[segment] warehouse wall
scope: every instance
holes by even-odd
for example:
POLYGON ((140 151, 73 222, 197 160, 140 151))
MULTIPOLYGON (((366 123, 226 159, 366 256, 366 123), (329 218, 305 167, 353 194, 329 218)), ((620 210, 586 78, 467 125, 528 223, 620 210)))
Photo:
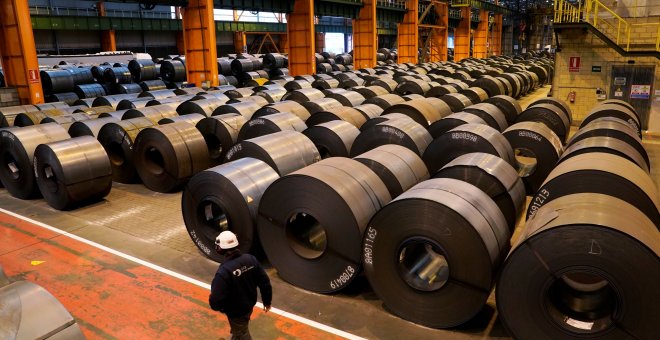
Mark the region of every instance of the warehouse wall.
POLYGON ((632 60, 635 66, 655 66, 654 84, 651 90, 651 105, 648 123, 648 130, 656 132, 660 131, 660 96, 654 95, 656 89, 660 89, 660 60, 653 57, 623 57, 615 50, 610 47, 591 32, 580 29, 565 29, 558 33, 560 50, 556 54, 553 88, 553 96, 566 100, 571 91, 576 91, 576 98, 575 103, 569 103, 573 113, 573 118, 579 123, 585 116, 598 102, 596 95, 596 89, 601 88, 607 91, 608 98, 613 94, 610 93, 611 73, 612 67, 618 65, 629 65, 632 60), (580 57, 580 72, 569 72, 568 68, 570 57, 580 57), (592 72, 592 66, 601 66, 601 72, 592 72))

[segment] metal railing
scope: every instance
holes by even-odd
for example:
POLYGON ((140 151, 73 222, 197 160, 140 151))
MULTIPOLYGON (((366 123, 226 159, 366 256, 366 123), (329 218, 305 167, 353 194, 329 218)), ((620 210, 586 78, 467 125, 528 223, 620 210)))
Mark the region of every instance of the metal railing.
MULTIPOLYGON (((81 8, 59 7, 30 6, 29 9, 31 15, 40 16, 99 16, 99 11, 95 8, 81 8)), ((135 11, 111 9, 106 9, 106 16, 109 17, 135 18, 154 19, 173 19, 173 15, 171 12, 153 11, 135 11)))
POLYGON ((604 34, 619 46, 626 51, 631 51, 631 43, 636 50, 644 49, 645 50, 650 43, 655 42, 654 50, 660 52, 660 22, 646 23, 632 23, 630 18, 624 19, 611 9, 606 6, 599 0, 593 0, 579 1, 577 6, 567 0, 555 0, 554 5, 554 24, 569 23, 578 23, 582 22, 590 24, 604 34), (638 27, 650 27, 656 25, 655 36, 644 34, 635 35, 633 31, 638 27))

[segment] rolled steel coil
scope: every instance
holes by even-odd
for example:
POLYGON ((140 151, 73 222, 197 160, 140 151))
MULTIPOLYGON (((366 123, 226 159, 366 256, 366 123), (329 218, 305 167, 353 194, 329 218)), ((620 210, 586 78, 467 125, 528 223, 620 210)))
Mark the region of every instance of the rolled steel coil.
POLYGON ((624 106, 615 104, 606 104, 604 105, 599 105, 592 109, 586 116, 581 123, 580 128, 584 127, 592 121, 599 118, 606 117, 612 117, 620 119, 626 122, 635 129, 636 133, 641 137, 642 125, 639 119, 638 119, 635 111, 630 110, 624 106))
POLYGON ((232 73, 234 76, 238 76, 240 74, 247 72, 255 71, 258 68, 255 68, 255 63, 253 63, 252 59, 235 59, 231 61, 231 67, 232 73))
POLYGON ((511 92, 510 96, 516 98, 517 98, 522 94, 524 87, 523 81, 522 80, 520 76, 516 74, 503 73, 497 76, 497 78, 502 78, 507 80, 509 85, 511 86, 511 92))
POLYGON ((166 105, 171 106, 175 109, 181 104, 186 101, 191 100, 197 96, 194 95, 178 95, 180 96, 175 96, 162 99, 153 99, 148 102, 147 101, 146 107, 161 105, 166 105))
POLYGON ((267 100, 264 98, 260 96, 255 96, 254 95, 247 97, 230 99, 227 103, 230 104, 242 102, 251 102, 249 101, 255 102, 261 106, 265 106, 269 104, 267 100))
POLYGON ((383 111, 382 107, 378 106, 379 105, 366 103, 358 106, 353 107, 361 113, 368 119, 374 118, 379 116, 381 115, 383 111))
POLYGON ((18 127, 24 127, 29 126, 36 125, 40 124, 43 119, 49 116, 56 116, 63 115, 67 114, 63 111, 55 109, 50 109, 52 110, 40 111, 22 112, 17 114, 14 119, 13 126, 18 127))
POLYGON ((303 134, 311 140, 317 148, 322 159, 330 157, 348 157, 353 143, 360 132, 354 125, 342 120, 332 120, 327 122, 321 123, 310 127, 303 131, 303 134))
POLYGON ((167 82, 181 82, 185 81, 187 76, 185 64, 178 60, 162 60, 160 68, 160 74, 162 79, 167 82))
POLYGON ((145 186, 153 191, 166 193, 181 189, 194 174, 209 168, 209 154, 204 138, 194 125, 186 122, 177 122, 168 124, 146 128, 139 132, 135 140, 134 151, 134 160, 137 171, 145 186))
POLYGON ((483 119, 486 123, 488 125, 492 127, 501 132, 505 130, 508 126, 508 123, 504 114, 498 107, 492 104, 486 103, 479 103, 467 107, 462 111, 466 112, 471 113, 476 115, 483 119))
POLYGON ((389 93, 386 89, 380 86, 374 85, 370 86, 360 86, 352 87, 351 89, 356 92, 357 92, 362 95, 365 99, 365 100, 374 97, 385 95, 389 93))
POLYGON ((374 104, 380 106, 384 110, 393 105, 403 103, 406 101, 404 98, 396 94, 386 94, 386 95, 375 97, 370 98, 364 101, 365 104, 374 104))
POLYGON ((525 185, 526 190, 529 195, 536 193, 540 186, 554 168, 562 153, 562 145, 560 140, 553 131, 544 124, 537 122, 521 122, 513 125, 503 132, 503 134, 513 148, 516 161, 515 166, 525 185))
POLYGON ((366 275, 377 296, 382 300, 389 311, 405 319, 428 327, 439 328, 453 327, 468 321, 483 309, 495 281, 499 266, 508 249, 510 236, 505 219, 498 207, 488 195, 473 185, 456 179, 442 178, 421 182, 398 197, 379 211, 369 222, 363 241, 363 261, 366 275))
POLYGON ((392 114, 378 116, 378 117, 369 118, 360 128, 361 131, 365 131, 383 122, 389 121, 391 120, 402 119, 415 122, 414 120, 408 116, 404 114, 400 113, 390 113, 392 114))
POLYGON ((600 105, 611 104, 620 105, 625 107, 631 111, 634 112, 638 119, 641 120, 641 118, 634 107, 629 103, 622 100, 612 99, 608 99, 600 103, 600 105))
POLYGON ((238 135, 241 129, 246 124, 247 120, 244 116, 231 113, 216 115, 202 119, 195 125, 204 138, 208 149, 211 165, 218 165, 223 162, 229 149, 238 142, 238 135))
POLYGON ((373 149, 379 146, 389 144, 394 144, 403 146, 411 150, 419 155, 423 154, 432 140, 431 136, 423 126, 411 119, 392 119, 380 123, 364 130, 358 136, 354 142, 351 151, 351 156, 354 157, 373 149))
POLYGON ((503 77, 495 76, 494 79, 500 83, 502 85, 503 91, 502 95, 513 96, 513 87, 508 79, 503 77))
POLYGON ((115 109, 117 109, 118 104, 123 100, 130 100, 138 98, 138 94, 122 94, 118 95, 113 95, 98 97, 92 102, 92 107, 103 106, 109 106, 115 109))
POLYGON ((306 120, 306 124, 310 127, 324 123, 337 120, 345 121, 359 129, 367 120, 367 117, 359 111, 354 108, 342 106, 331 108, 325 111, 320 111, 313 114, 306 120))
POLYGON ((397 82, 390 78, 380 77, 379 79, 370 81, 368 84, 369 86, 374 85, 383 87, 391 93, 394 92, 398 84, 397 82))
POLYGON ((246 140, 285 130, 303 132, 307 127, 304 121, 294 114, 287 112, 283 112, 259 117, 254 117, 244 124, 238 135, 238 141, 246 140))
POLYGON ((410 80, 405 80, 399 83, 397 87, 395 88, 394 92, 400 95, 416 94, 423 95, 430 90, 431 86, 428 82, 417 79, 412 79, 410 80))
POLYGON ((46 99, 47 102, 64 102, 68 104, 69 105, 75 105, 75 104, 79 99, 78 95, 74 92, 65 92, 63 93, 55 93, 47 96, 46 99))
POLYGON ((474 104, 468 97, 462 94, 458 93, 452 93, 445 95, 441 96, 439 99, 445 102, 451 108, 452 112, 460 112, 464 110, 464 108, 470 106, 474 104))
POLYGON ((498 281, 496 294, 498 311, 503 323, 513 336, 520 339, 553 338, 595 338, 618 339, 631 337, 653 339, 659 331, 654 316, 660 314, 660 307, 656 302, 660 297, 657 283, 660 279, 660 249, 657 226, 633 204, 608 195, 588 193, 563 196, 548 203, 538 211, 538 216, 528 222, 520 238, 505 261, 498 281))
POLYGON ((658 212, 657 191, 650 176, 635 163, 625 158, 608 153, 598 152, 592 152, 577 155, 558 164, 548 176, 535 195, 533 196, 527 211, 527 219, 531 219, 541 207, 559 197, 577 193, 598 193, 616 197, 632 204, 645 214, 656 226, 660 226, 660 213, 658 212))
POLYGON ((341 55, 337 55, 335 58, 336 63, 340 64, 345 65, 353 64, 353 56, 349 54, 339 54, 341 55))
POLYGON ((52 123, 56 123, 60 125, 68 131, 69 127, 75 122, 80 121, 84 121, 89 120, 97 117, 82 113, 74 113, 70 114, 65 114, 57 116, 48 116, 44 118, 40 121, 40 124, 52 123))
POLYGON ((204 116, 209 117, 213 114, 216 109, 226 103, 220 100, 214 99, 192 99, 184 102, 177 106, 176 110, 179 115, 200 114, 204 116))
POLYGON ((296 81, 297 80, 305 80, 309 82, 310 84, 317 78, 313 78, 315 77, 311 75, 299 75, 294 77, 296 81))
POLYGON ((284 280, 298 287, 320 293, 336 292, 347 286, 361 272, 361 239, 370 218, 391 199, 386 187, 373 171, 359 162, 348 158, 331 157, 276 180, 265 192, 259 205, 258 230, 264 250, 273 265, 284 280))
POLYGON ((156 125, 152 121, 143 117, 107 123, 99 130, 97 138, 106 151, 110 159, 112 168, 113 180, 120 183, 134 183, 139 182, 139 177, 135 167, 133 155, 134 141, 139 132, 144 129, 156 125))
POLYGON ((568 147, 574 143, 586 138, 598 136, 613 137, 625 142, 632 146, 644 159, 646 164, 649 169, 651 163, 648 154, 634 128, 632 127, 624 121, 617 118, 607 117, 606 117, 593 120, 588 124, 576 132, 566 145, 568 147))
POLYGON ((258 102, 252 101, 244 101, 246 102, 241 102, 221 105, 213 111, 212 116, 234 113, 232 114, 238 114, 242 116, 247 120, 251 119, 254 113, 262 107, 258 102))
POLYGON ((264 98, 269 102, 267 103, 275 103, 281 101, 287 93, 287 91, 283 88, 278 88, 280 89, 275 89, 256 92, 252 95, 255 96, 260 96, 264 98))
POLYGON ((103 82, 104 78, 104 74, 105 70, 112 67, 112 65, 108 64, 103 65, 93 66, 91 69, 92 74, 95 79, 99 82, 103 82))
POLYGON ((285 175, 319 161, 321 158, 317 148, 316 148, 311 140, 301 133, 296 131, 285 130, 271 134, 242 141, 233 146, 227 153, 225 159, 228 162, 238 159, 248 157, 259 159, 267 163, 281 176, 285 175))
POLYGON ((93 136, 83 136, 65 140, 39 145, 34 152, 34 171, 37 184, 46 202, 52 207, 59 210, 66 210, 88 204, 99 200, 108 195, 112 186, 112 171, 108 156, 102 146, 93 136))
POLYGON ((510 144, 502 134, 496 130, 486 125, 478 124, 463 124, 445 133, 432 141, 425 150, 422 157, 430 172, 432 174, 457 157, 468 153, 477 152, 482 152, 492 154, 498 156, 513 166, 515 164, 515 160, 512 148, 510 144))
POLYGON ((150 97, 141 97, 143 98, 127 99, 121 100, 117 105, 116 109, 119 110, 138 109, 146 107, 147 103, 148 103, 153 99, 150 97))
POLYGON ((303 79, 297 79, 299 80, 295 80, 287 82, 284 86, 287 91, 293 91, 301 89, 310 88, 312 87, 311 82, 308 81, 303 79))
POLYGON ((45 94, 49 94, 67 92, 72 92, 75 88, 75 84, 72 73, 66 70, 57 70, 44 70, 40 71, 41 83, 45 94))
POLYGON ((507 222, 509 232, 513 234, 518 218, 524 207, 526 198, 524 185, 516 170, 509 164, 499 157, 485 153, 470 153, 458 157, 446 165, 434 174, 433 178, 454 178, 471 184, 477 187, 493 199, 505 218, 507 222))
POLYGON ((528 106, 532 106, 538 104, 550 104, 555 106, 559 108, 564 114, 568 119, 570 125, 573 121, 572 116, 572 112, 569 105, 564 101, 560 99, 552 97, 548 97, 546 98, 542 98, 535 101, 528 106))
POLYGON ((408 116, 419 124, 428 129, 431 124, 451 114, 452 112, 449 106, 444 102, 435 98, 423 98, 421 99, 416 99, 402 103, 393 105, 387 108, 383 111, 382 115, 387 115, 393 113, 401 113, 408 116))
POLYGON ((538 104, 529 107, 520 114, 517 119, 517 122, 532 121, 544 123, 547 126, 558 136, 562 143, 565 143, 570 129, 569 121, 565 115, 557 106, 550 104, 538 104))
POLYGON ((33 164, 34 152, 38 145, 65 140, 70 138, 65 128, 57 124, 43 124, 14 129, 7 129, 0 131, 0 143, 3 151, 0 155, 0 180, 9 193, 16 198, 25 199, 33 198, 39 196, 39 191, 35 177, 33 164))
POLYGON ((122 119, 123 120, 142 117, 146 118, 151 121, 155 126, 161 119, 166 118, 178 116, 176 109, 177 105, 156 105, 154 106, 150 106, 138 109, 129 109, 123 114, 122 119))
POLYGON ((338 88, 339 86, 339 81, 333 78, 328 78, 330 79, 319 79, 315 80, 312 84, 312 87, 320 90, 324 90, 332 88, 338 88))
POLYGON ((469 98, 471 102, 475 104, 480 103, 488 99, 489 97, 487 93, 482 89, 478 87, 471 87, 460 91, 460 93, 464 95, 469 98))
POLYGON ((50 103, 43 103, 35 104, 34 106, 43 111, 43 110, 58 109, 65 109, 70 107, 69 105, 63 102, 52 102, 50 103))
POLYGON ((449 131, 458 126, 466 124, 481 124, 486 125, 486 122, 478 116, 470 113, 464 112, 456 112, 458 113, 453 113, 429 125, 428 130, 432 137, 434 139, 449 131))
POLYGON ((68 130, 69 135, 73 138, 78 137, 84 136, 88 136, 97 137, 101 128, 106 124, 119 121, 121 119, 114 117, 110 116, 108 117, 98 118, 94 119, 84 120, 73 122, 70 126, 68 130))
POLYGON ((326 97, 316 100, 307 102, 303 102, 302 105, 311 115, 318 112, 326 111, 330 109, 339 107, 344 106, 338 100, 331 98, 326 97))
POLYGON ((352 77, 352 78, 345 79, 340 81, 340 83, 339 87, 347 89, 351 89, 358 86, 362 86, 366 84, 366 82, 364 79, 356 77, 352 77))
POLYGON ((616 138, 601 136, 596 136, 583 139, 567 146, 558 162, 559 163, 567 160, 580 154, 595 152, 608 153, 616 155, 627 159, 637 165, 647 173, 651 172, 644 158, 636 149, 629 144, 616 138))
POLYGON ((204 89, 197 87, 183 87, 181 88, 175 89, 174 92, 177 96, 186 95, 202 95, 207 93, 204 89))
POLYGON ((159 79, 154 79, 156 80, 144 80, 139 82, 139 86, 141 87, 143 91, 152 91, 165 90, 167 89, 167 85, 163 81, 159 79))
POLYGON ((308 87, 310 88, 305 88, 294 90, 289 92, 283 96, 282 100, 289 100, 294 101, 300 103, 320 99, 325 97, 325 95, 322 91, 315 88, 308 87))
MULTIPOLYGON (((112 114, 118 112, 125 112, 125 110, 114 111, 113 107, 107 106, 99 106, 95 107, 88 107, 86 108, 82 107, 78 109, 77 109, 72 113, 84 113, 90 116, 94 116, 101 117, 107 116, 108 114, 112 114)), ((121 118, 121 115, 116 117, 121 118)))
POLYGON ((269 53, 263 56, 263 66, 268 69, 275 69, 284 68, 286 65, 286 58, 282 55, 278 53, 269 53))
POLYGON ((100 84, 83 84, 81 85, 75 85, 74 91, 78 97, 82 99, 85 98, 94 98, 104 96, 108 94, 105 88, 100 84))
POLYGON ((218 70, 219 74, 224 76, 228 76, 232 75, 231 64, 231 60, 219 58, 217 64, 218 62, 218 70))
POLYGON ((287 112, 291 113, 297 116, 302 120, 305 121, 310 117, 310 113, 307 108, 298 103, 294 101, 288 100, 283 101, 272 104, 270 104, 259 109, 253 114, 253 118, 266 116, 271 114, 287 112))
POLYGON ((325 95, 329 98, 335 99, 344 106, 348 106, 352 107, 360 105, 365 101, 365 97, 364 97, 359 93, 355 91, 343 90, 345 91, 339 91, 332 93, 328 93, 325 95))
POLYGON ((206 118, 206 116, 201 114, 193 113, 189 114, 183 115, 182 116, 170 117, 161 119, 158 123, 158 125, 170 124, 180 122, 184 122, 188 123, 192 125, 196 125, 201 119, 206 118))
POLYGON ((453 93, 457 93, 459 89, 456 89, 456 87, 449 85, 440 85, 442 86, 437 86, 433 87, 426 92, 425 95, 427 97, 434 97, 439 98, 447 94, 453 93))
POLYGON ((290 72, 288 68, 280 68, 278 69, 273 69, 269 70, 268 74, 271 81, 276 80, 280 80, 284 81, 282 85, 289 81, 294 80, 293 77, 290 76, 290 72))
POLYGON ((215 240, 219 231, 229 230, 236 234, 239 244, 239 249, 244 252, 252 252, 260 244, 256 230, 256 222, 259 203, 264 192, 279 176, 270 166, 262 161, 252 158, 243 158, 200 172, 193 176, 183 190, 182 201, 182 208, 183 218, 190 237, 200 250, 208 257, 218 262, 224 261, 224 257, 215 252, 215 240))
POLYGON ((132 82, 132 76, 130 70, 126 67, 113 67, 104 70, 104 81, 109 84, 124 84, 132 82))
POLYGON ((517 120, 517 116, 523 111, 519 104, 517 100, 509 96, 502 95, 498 95, 487 99, 483 102, 497 106, 504 114, 508 123, 509 124, 513 124, 517 120))
POLYGON ((94 77, 90 67, 79 67, 77 68, 68 69, 67 71, 71 73, 73 80, 75 85, 94 83, 94 77))
POLYGON ((131 83, 129 84, 116 84, 110 88, 112 88, 112 93, 117 94, 138 94, 142 92, 142 89, 139 84, 131 83))
POLYGON ((137 96, 140 98, 150 98, 153 100, 161 100, 176 96, 176 95, 173 90, 169 89, 163 89, 161 90, 147 91, 143 91, 142 93, 137 96))
POLYGON ((389 144, 383 145, 355 157, 353 159, 358 161, 365 165, 374 171, 384 183, 393 198, 398 196, 420 182, 429 179, 428 171, 424 163, 418 154, 400 145, 389 144))
POLYGON ((245 88, 238 88, 231 90, 225 91, 224 94, 231 99, 241 98, 245 97, 249 97, 253 95, 255 93, 254 92, 253 88, 247 87, 245 88))
POLYGON ((156 68, 156 64, 152 60, 148 59, 134 59, 129 62, 128 68, 132 76, 133 81, 137 83, 144 81, 154 80, 160 75, 156 68))

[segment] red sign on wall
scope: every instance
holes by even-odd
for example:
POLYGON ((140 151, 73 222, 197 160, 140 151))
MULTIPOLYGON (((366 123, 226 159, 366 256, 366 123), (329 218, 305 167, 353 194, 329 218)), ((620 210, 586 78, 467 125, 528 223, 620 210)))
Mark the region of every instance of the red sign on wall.
POLYGON ((569 72, 579 72, 580 68, 580 57, 570 57, 569 60, 569 72))
POLYGON ((29 70, 28 71, 28 79, 29 83, 38 83, 40 82, 39 77, 39 70, 31 69, 29 70))

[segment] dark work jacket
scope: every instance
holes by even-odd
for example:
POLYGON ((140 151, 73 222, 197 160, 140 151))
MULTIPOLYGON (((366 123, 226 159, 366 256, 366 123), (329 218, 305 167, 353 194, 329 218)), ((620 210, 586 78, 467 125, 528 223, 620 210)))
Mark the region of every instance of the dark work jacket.
POLYGON ((244 316, 251 312, 257 300, 257 287, 259 287, 264 305, 270 305, 272 297, 272 289, 269 278, 255 257, 249 254, 242 254, 238 251, 228 257, 225 262, 221 264, 216 273, 211 285, 211 293, 209 297, 209 304, 212 309, 224 313, 229 317, 239 317, 244 316))

